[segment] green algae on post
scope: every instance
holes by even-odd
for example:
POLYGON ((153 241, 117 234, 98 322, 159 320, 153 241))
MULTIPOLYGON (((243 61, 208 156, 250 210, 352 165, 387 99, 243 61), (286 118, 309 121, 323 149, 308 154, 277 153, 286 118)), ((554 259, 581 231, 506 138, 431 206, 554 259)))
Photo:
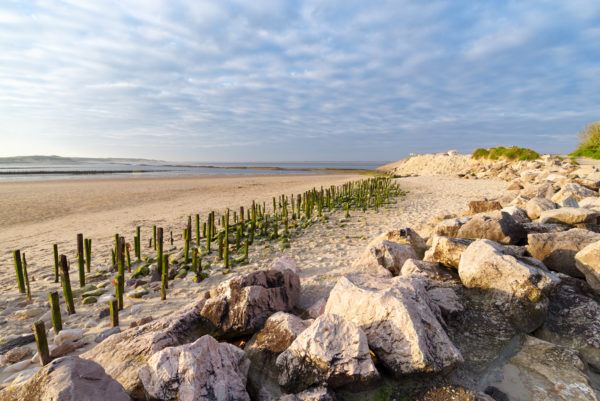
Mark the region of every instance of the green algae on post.
POLYGON ((91 269, 91 255, 92 243, 92 239, 85 239, 84 243, 85 251, 85 257, 86 267, 87 273, 90 273, 91 269))
POLYGON ((36 339, 37 349, 40 360, 41 365, 44 366, 48 364, 51 360, 49 352, 44 322, 42 320, 38 320, 33 324, 33 328, 35 339, 36 339))
POLYGON ((59 299, 58 292, 54 291, 54 292, 49 293, 49 301, 51 309, 51 316, 52 324, 55 335, 59 333, 62 329, 62 320, 61 316, 59 299))
POLYGON ((31 301, 31 293, 29 279, 27 271, 27 264, 25 254, 24 252, 22 256, 23 262, 23 270, 24 278, 26 286, 26 295, 27 299, 31 301))
POLYGON ((109 307, 111 322, 111 327, 115 327, 119 326, 119 320, 118 313, 119 309, 118 306, 118 302, 115 298, 115 300, 111 300, 109 303, 109 307))
POLYGON ((53 244, 54 260, 54 268, 55 278, 54 282, 57 283, 59 282, 59 261, 58 248, 57 244, 53 244))
POLYGON ((79 279, 80 287, 85 287, 85 272, 84 257, 84 253, 83 234, 79 233, 77 236, 77 251, 78 265, 79 279))
POLYGON ((14 250, 13 255, 17 280, 18 288, 20 293, 26 293, 22 266, 21 255, 20 250, 14 250))
POLYGON ((115 277, 115 291, 116 299, 118 302, 118 310, 122 310, 124 305, 123 303, 124 281, 124 276, 118 273, 115 277))
POLYGON ((61 278, 64 298, 68 315, 76 313, 74 305, 70 282, 69 271, 69 267, 67 261, 66 255, 60 255, 60 260, 61 278))
POLYGON ((157 253, 157 264, 159 273, 162 275, 163 269, 162 270, 163 250, 163 229, 162 227, 158 227, 156 231, 156 242, 155 242, 157 253))

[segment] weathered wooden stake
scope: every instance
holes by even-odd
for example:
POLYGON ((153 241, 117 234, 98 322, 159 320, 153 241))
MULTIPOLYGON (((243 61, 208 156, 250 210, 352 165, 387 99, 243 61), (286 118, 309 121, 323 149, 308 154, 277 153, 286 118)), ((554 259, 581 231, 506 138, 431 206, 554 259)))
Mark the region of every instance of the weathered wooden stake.
POLYGON ((86 270, 89 274, 91 271, 91 257, 92 243, 92 239, 85 239, 84 243, 85 251, 86 270))
POLYGON ((71 288, 70 282, 69 271, 69 267, 67 261, 66 255, 60 255, 60 259, 61 279, 62 283, 63 291, 67 312, 70 315, 76 313, 75 310, 71 288))
POLYGON ((53 245, 54 258, 55 284, 59 282, 59 262, 58 249, 57 244, 56 244, 53 245))
POLYGON ((15 265, 15 269, 17 278, 17 282, 20 294, 21 293, 25 293, 25 286, 22 266, 21 255, 20 250, 17 250, 13 251, 13 256, 15 265))
POLYGON ((158 226, 157 231, 156 240, 157 258, 157 262, 158 270, 162 276, 163 271, 162 267, 163 253, 163 228, 158 226))
POLYGON ((127 243, 125 248, 126 250, 126 259, 128 272, 131 273, 131 266, 130 249, 130 245, 131 244, 127 243))
POLYGON ((141 239, 140 228, 138 225, 136 228, 136 244, 135 255, 137 260, 140 260, 141 258, 141 239))
POLYGON ((27 270, 27 265, 25 253, 24 252, 22 256, 23 260, 23 270, 24 278, 26 286, 26 295, 27 299, 31 301, 31 296, 30 285, 27 270))
POLYGON ((121 274, 117 274, 115 278, 115 291, 116 299, 118 302, 118 309, 122 311, 124 304, 123 300, 124 284, 124 276, 121 274))
POLYGON ((199 245, 200 243, 200 218, 198 214, 196 214, 195 217, 196 238, 196 245, 199 245))
POLYGON ((60 309, 59 297, 58 292, 54 291, 54 292, 49 293, 49 299, 51 310, 51 316, 52 324, 55 335, 59 333, 62 329, 62 321, 60 309))
POLYGON ((116 299, 109 302, 109 307, 111 322, 111 327, 115 327, 119 326, 119 320, 118 313, 119 309, 118 305, 118 301, 116 299))
POLYGON ((124 273, 125 257, 124 252, 125 242, 123 237, 119 237, 118 241, 117 242, 117 256, 118 274, 122 275, 124 278, 124 273))
MULTIPOLYGON (((166 276, 167 280, 165 284, 165 288, 169 288, 168 284, 169 270, 169 264, 168 257, 167 255, 163 255, 163 273, 167 275, 166 276)), ((161 278, 162 280, 162 277, 161 278)))
POLYGON ((78 265, 79 279, 80 287, 85 287, 85 276, 84 253, 84 247, 83 234, 79 233, 77 236, 77 249, 78 265))
POLYGON ((189 249, 191 233, 187 230, 189 229, 184 229, 183 233, 184 241, 184 264, 187 264, 189 259, 189 249))
POLYGON ((48 364, 51 360, 49 352, 44 322, 42 320, 38 320, 33 324, 33 328, 34 334, 36 341, 38 353, 40 360, 41 365, 44 366, 48 364))
POLYGON ((154 241, 153 242, 154 246, 154 250, 157 250, 157 228, 155 224, 153 227, 153 237, 154 241))

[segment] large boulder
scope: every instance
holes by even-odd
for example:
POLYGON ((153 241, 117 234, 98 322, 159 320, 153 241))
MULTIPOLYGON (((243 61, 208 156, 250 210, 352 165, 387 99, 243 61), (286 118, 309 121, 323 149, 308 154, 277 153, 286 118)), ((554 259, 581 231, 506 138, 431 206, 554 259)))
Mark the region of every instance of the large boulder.
POLYGON ((478 201, 473 201, 469 202, 469 214, 471 215, 497 210, 502 210, 502 205, 498 201, 482 200, 478 201))
POLYGON ((447 267, 458 268, 461 255, 474 240, 472 239, 447 237, 441 236, 434 236, 432 242, 431 248, 425 253, 424 260, 429 262, 433 262, 441 264, 447 267))
POLYGON ((549 301, 548 296, 553 288, 558 284, 559 279, 547 271, 544 265, 532 258, 521 257, 506 247, 488 240, 478 240, 471 244, 462 255, 458 271, 462 284, 469 288, 476 288, 490 293, 490 299, 509 320, 521 331, 528 333, 534 330, 541 325, 545 317, 549 301))
POLYGON ((290 312, 295 307, 300 295, 300 287, 299 276, 291 269, 284 268, 280 270, 276 269, 256 271, 245 275, 236 277, 220 284, 216 290, 214 296, 207 300, 202 310, 201 314, 211 325, 209 332, 213 336, 221 338, 232 337, 251 334, 261 329, 269 316, 279 311, 290 312))
POLYGON ((597 401, 598 399, 590 381, 586 374, 586 368, 577 351, 525 335, 520 341, 518 351, 505 364, 498 363, 499 368, 487 377, 493 379, 489 383, 488 391, 494 389, 497 393, 505 395, 506 399, 513 401, 529 401, 533 400, 556 401, 597 401))
POLYGON ((436 224, 433 230, 432 235, 451 237, 457 237, 459 229, 472 218, 470 217, 459 217, 457 218, 445 219, 436 224))
POLYGON ((89 359, 100 364, 110 376, 119 382, 133 398, 144 398, 143 388, 138 373, 140 368, 145 365, 152 355, 167 347, 177 346, 192 341, 201 335, 206 334, 206 328, 203 323, 201 312, 207 300, 203 299, 185 307, 182 312, 173 316, 168 316, 137 327, 131 328, 110 336, 95 347, 83 354, 82 357, 89 359))
POLYGON ((503 212, 505 212, 509 214, 517 223, 521 224, 525 224, 531 222, 531 220, 528 215, 525 209, 522 208, 518 206, 508 206, 500 210, 503 212))
POLYGON ((572 348, 580 352, 586 362, 593 366, 596 370, 600 370, 600 304, 592 296, 591 291, 583 281, 562 276, 562 281, 557 291, 550 298, 550 303, 548 309, 548 314, 542 326, 535 331, 535 336, 544 340, 557 344, 572 348))
POLYGON ((557 203, 562 204, 564 200, 570 197, 574 198, 575 201, 579 201, 584 198, 592 196, 598 196, 597 192, 591 190, 583 186, 576 183, 566 183, 559 192, 558 192, 552 197, 552 201, 557 203))
POLYGON ((600 212, 600 197, 596 196, 592 197, 588 197, 583 199, 579 202, 579 206, 583 208, 586 208, 594 210, 598 212, 600 212))
POLYGON ((442 281, 442 282, 454 280, 455 278, 450 270, 439 265, 438 263, 413 259, 409 259, 404 264, 401 271, 401 276, 406 276, 415 275, 422 276, 435 281, 442 281))
POLYGON ((142 382, 146 393, 151 399, 166 400, 194 401, 199 400, 230 401, 231 400, 250 401, 250 397, 246 391, 246 377, 250 363, 243 351, 235 346, 230 344, 217 342, 213 337, 206 335, 190 344, 174 347, 168 347, 158 352, 151 357, 146 365, 140 369, 139 376, 142 382))
POLYGON ((596 292, 600 294, 600 241, 588 245, 575 255, 576 268, 584 275, 588 283, 596 292))
POLYGON ((383 267, 392 273, 392 275, 398 275, 405 261, 409 259, 417 259, 418 257, 412 246, 391 241, 385 240, 380 240, 371 243, 359 258, 353 263, 353 267, 377 270, 383 267))
POLYGON ((277 399, 277 401, 336 401, 335 394, 331 390, 326 387, 318 387, 316 388, 311 388, 300 393, 294 394, 288 394, 277 399))
POLYGON ((279 354, 287 349, 297 337, 301 333, 311 324, 311 320, 304 320, 294 315, 282 312, 276 312, 266 322, 264 328, 253 336, 244 349, 251 363, 248 375, 248 387, 253 399, 262 400, 274 399, 282 394, 278 383, 278 373, 276 365, 276 360, 279 354))
POLYGON ((8 387, 0 392, 0 399, 4 401, 44 401, 48 400, 57 401, 102 401, 106 400, 123 401, 129 401, 130 397, 119 383, 106 373, 104 369, 98 363, 75 356, 68 356, 54 360, 42 368, 30 379, 18 385, 8 387))
POLYGON ((568 225, 587 224, 597 224, 598 217, 599 213, 591 209, 584 208, 562 207, 563 208, 543 211, 540 215, 539 222, 543 224, 564 224, 568 225))
POLYGON ((289 348, 279 355, 276 362, 279 372, 279 382, 282 387, 291 392, 298 392, 315 385, 325 385, 332 388, 348 386, 356 388, 372 384, 380 378, 369 353, 369 347, 365 333, 360 329, 339 315, 325 313, 319 317, 293 341, 289 348))
POLYGON ((381 240, 385 240, 395 242, 402 244, 409 245, 414 249, 418 257, 422 258, 424 254, 427 249, 426 241, 415 231, 411 228, 402 228, 395 230, 390 231, 383 235, 377 238, 374 242, 381 240))
POLYGON ((530 254, 535 258, 543 262, 545 266, 553 270, 558 271, 573 277, 584 277, 582 272, 576 267, 575 260, 575 254, 590 244, 600 241, 600 234, 582 229, 576 228, 567 231, 552 233, 547 233, 529 234, 527 249, 530 254))
POLYGON ((456 236, 460 238, 483 239, 487 239, 493 241, 506 244, 516 244, 526 237, 526 233, 522 225, 516 221, 511 215, 505 212, 493 212, 475 215, 466 223, 460 227, 456 236))
POLYGON ((530 219, 534 220, 539 218, 542 212, 549 210, 553 210, 559 207, 556 203, 551 200, 544 197, 534 197, 527 202, 525 206, 528 215, 530 219))
POLYGON ((374 278, 366 275, 355 275, 340 278, 330 294, 326 307, 326 312, 342 315, 365 331, 370 347, 383 364, 396 376, 415 373, 435 373, 451 370, 462 362, 462 356, 449 339, 443 327, 440 309, 428 294, 424 284, 425 280, 412 276, 397 277, 390 280, 374 278))

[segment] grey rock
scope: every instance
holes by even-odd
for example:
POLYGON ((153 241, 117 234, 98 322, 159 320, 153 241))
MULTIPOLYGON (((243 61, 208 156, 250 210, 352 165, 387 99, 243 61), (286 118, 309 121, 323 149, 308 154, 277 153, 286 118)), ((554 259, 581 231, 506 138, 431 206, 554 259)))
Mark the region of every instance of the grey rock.
POLYGON ((414 249, 417 254, 418 258, 422 258, 424 254, 427 249, 426 241, 415 231, 411 228, 408 227, 390 231, 382 236, 377 238, 376 241, 381 240, 385 240, 407 245, 410 245, 414 249))
POLYGON ((8 387, 0 392, 0 399, 7 401, 43 401, 47 400, 60 401, 102 401, 106 400, 121 401, 127 401, 131 399, 120 384, 109 376, 99 364, 76 356, 70 356, 54 360, 44 367, 30 379, 20 385, 8 387))
POLYGON ((412 246, 386 240, 378 240, 369 244, 361 256, 353 263, 353 267, 359 267, 376 270, 382 267, 388 270, 394 275, 398 275, 405 261, 412 258, 416 259, 417 255, 412 246))
POLYGON ((325 313, 318 318, 292 342, 288 349, 279 355, 276 361, 276 365, 279 370, 279 384, 288 391, 295 392, 301 391, 311 386, 326 385, 331 388, 350 386, 354 388, 371 385, 380 378, 369 353, 369 347, 365 333, 360 329, 339 315, 325 313))
POLYGON ((220 401, 250 401, 250 397, 246 391, 246 377, 250 363, 243 351, 231 344, 217 342, 213 337, 206 335, 192 343, 174 347, 167 347, 150 357, 147 364, 140 369, 139 376, 143 384, 145 391, 151 399, 189 401, 203 400, 220 401))
POLYGON ((571 276, 580 278, 584 277, 583 273, 576 267, 575 258, 576 253, 592 243, 600 241, 600 234, 583 229, 575 228, 570 230, 556 233, 532 234, 528 234, 528 241, 527 250, 532 256, 541 261, 549 268, 571 276))
POLYGON ((523 224, 524 229, 528 234, 535 233, 550 233, 566 231, 572 228, 566 225, 558 224, 544 224, 537 222, 527 223, 523 224))
POLYGON ((575 255, 576 268, 585 276, 587 282, 596 292, 600 294, 600 241, 588 245, 575 255))
POLYGON ((300 283, 298 275, 289 269, 272 269, 252 272, 246 275, 233 278, 219 285, 214 296, 207 300, 202 310, 202 316, 208 320, 212 326, 209 333, 216 337, 232 337, 251 334, 261 329, 270 315, 280 311, 291 312, 297 303, 300 295, 300 283))
POLYGON ((437 263, 427 261, 423 261, 415 259, 408 259, 404 264, 401 271, 401 276, 417 275, 422 276, 435 281, 449 281, 457 279, 447 268, 442 267, 437 263))
POLYGON ((429 262, 433 262, 457 269, 459 264, 461 255, 474 240, 472 239, 447 237, 441 236, 434 236, 432 242, 431 248, 425 253, 424 260, 429 262))
POLYGON ((363 275, 354 275, 340 278, 331 293, 326 306, 326 313, 332 313, 341 315, 365 331, 370 347, 383 364, 396 376, 414 373, 434 373, 451 370, 462 362, 462 357, 444 331, 442 314, 438 306, 429 296, 424 283, 428 280, 413 276, 398 277, 391 279, 381 279, 363 275))
POLYGON ((543 264, 531 258, 520 257, 510 250, 497 243, 487 240, 478 240, 471 244, 462 255, 458 271, 462 284, 469 288, 477 288, 488 292, 490 301, 520 330, 526 333, 531 332, 541 325, 545 317, 549 301, 548 296, 560 280, 554 275, 548 272, 543 264))
POLYGON ((459 229, 472 218, 470 217, 458 217, 460 218, 455 218, 443 220, 438 223, 434 228, 432 235, 451 237, 457 237, 459 229))
POLYGON ((521 223, 516 222, 514 218, 509 214, 505 212, 494 212, 475 215, 459 229, 456 236, 461 238, 482 239, 488 239, 497 242, 507 244, 517 244, 527 236, 521 223))
POLYGON ((35 337, 32 333, 28 335, 23 335, 12 339, 0 344, 0 355, 2 355, 14 348, 35 342, 35 337))
POLYGON ((117 326, 103 331, 96 337, 94 341, 97 343, 100 343, 110 336, 121 332, 121 330, 119 326, 117 326))
POLYGON ((280 397, 277 401, 336 401, 335 395, 332 391, 325 387, 318 387, 309 389, 297 394, 290 394, 280 397))
POLYGON ((527 202, 526 206, 526 210, 528 215, 530 219, 534 220, 540 217, 541 213, 548 210, 553 210, 559 207, 556 203, 544 197, 534 197, 527 202))

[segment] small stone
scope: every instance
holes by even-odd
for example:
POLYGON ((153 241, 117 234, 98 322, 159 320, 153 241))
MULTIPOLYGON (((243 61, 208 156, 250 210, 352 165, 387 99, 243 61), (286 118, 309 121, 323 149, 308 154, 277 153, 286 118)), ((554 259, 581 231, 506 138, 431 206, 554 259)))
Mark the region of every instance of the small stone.
POLYGON ((85 305, 97 303, 97 298, 92 296, 87 297, 82 299, 82 304, 85 305))
POLYGON ((68 354, 86 345, 87 343, 80 341, 68 341, 56 346, 52 346, 50 349, 50 358, 57 358, 68 354))
POLYGON ((114 300, 116 299, 115 296, 108 294, 105 295, 101 296, 97 299, 98 304, 99 303, 109 303, 114 300))
POLYGON ((110 336, 121 332, 121 330, 119 326, 117 326, 103 331, 93 340, 97 343, 100 343, 110 336))
POLYGON ((98 317, 100 319, 102 319, 109 316, 110 314, 110 310, 109 308, 105 308, 105 309, 100 310, 98 317))
POLYGON ((57 345, 60 345, 66 342, 71 342, 79 340, 83 337, 83 331, 80 329, 63 329, 58 333, 54 339, 54 343, 57 345))
POLYGON ((128 297, 132 299, 138 299, 149 293, 150 292, 146 289, 142 287, 135 289, 134 291, 127 294, 128 297))
POLYGON ((31 349, 25 346, 21 346, 12 349, 5 354, 3 358, 3 364, 13 364, 22 360, 28 356, 30 356, 32 353, 31 349))
POLYGON ((24 319, 30 318, 38 316, 42 314, 46 311, 44 308, 34 308, 36 307, 22 310, 15 312, 19 318, 24 319))
POLYGON ((92 291, 86 292, 82 294, 82 298, 92 297, 96 297, 100 296, 106 292, 106 290, 102 289, 97 289, 92 291))

